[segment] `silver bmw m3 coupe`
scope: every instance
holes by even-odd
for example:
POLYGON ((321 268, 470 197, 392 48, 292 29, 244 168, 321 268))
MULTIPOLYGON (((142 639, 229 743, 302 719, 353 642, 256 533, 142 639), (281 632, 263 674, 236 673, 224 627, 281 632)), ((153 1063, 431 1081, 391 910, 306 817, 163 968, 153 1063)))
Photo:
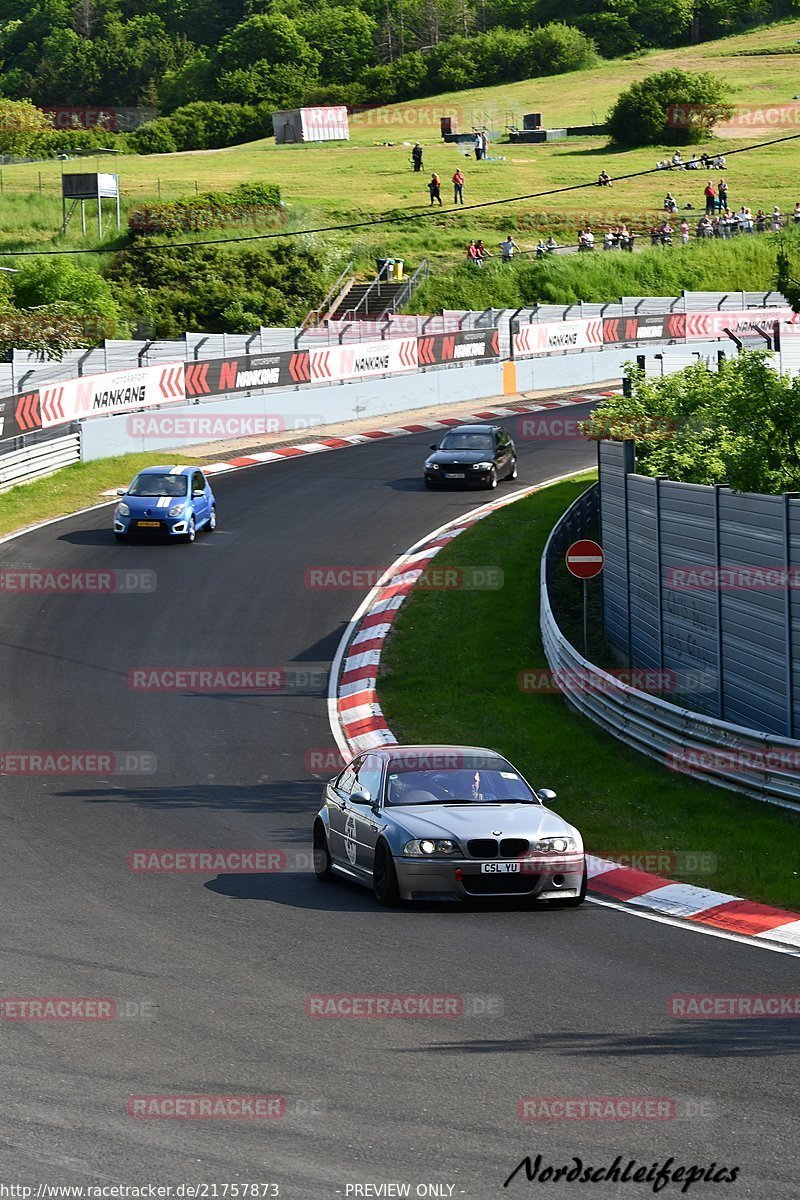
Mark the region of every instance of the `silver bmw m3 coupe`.
POLYGON ((315 819, 313 831, 314 865, 317 878, 326 882, 337 874, 372 888, 377 903, 386 907, 402 900, 460 899, 516 896, 533 901, 557 901, 564 906, 578 906, 585 899, 587 879, 582 835, 547 806, 557 797, 547 789, 534 790, 507 760, 493 750, 471 747, 389 745, 359 754, 326 786, 323 805, 315 819))

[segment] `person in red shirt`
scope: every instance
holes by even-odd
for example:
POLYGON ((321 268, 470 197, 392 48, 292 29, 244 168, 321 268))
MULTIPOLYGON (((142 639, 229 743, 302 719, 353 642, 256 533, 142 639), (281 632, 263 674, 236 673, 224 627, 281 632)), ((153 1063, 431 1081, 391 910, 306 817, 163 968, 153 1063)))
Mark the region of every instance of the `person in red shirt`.
POLYGON ((463 205, 464 201, 463 193, 464 189, 465 177, 460 168, 457 168, 452 178, 454 189, 454 205, 459 203, 463 205))
POLYGON ((467 253, 468 261, 472 264, 480 268, 482 267, 482 257, 478 249, 474 240, 471 240, 468 247, 467 253))
POLYGON ((706 203, 706 216, 713 216, 716 208, 716 190, 711 179, 709 179, 704 191, 706 203))
POLYGON ((433 173, 429 182, 428 187, 430 195, 430 204, 432 207, 436 199, 442 207, 442 204, 440 186, 441 186, 440 179, 436 173, 433 173))

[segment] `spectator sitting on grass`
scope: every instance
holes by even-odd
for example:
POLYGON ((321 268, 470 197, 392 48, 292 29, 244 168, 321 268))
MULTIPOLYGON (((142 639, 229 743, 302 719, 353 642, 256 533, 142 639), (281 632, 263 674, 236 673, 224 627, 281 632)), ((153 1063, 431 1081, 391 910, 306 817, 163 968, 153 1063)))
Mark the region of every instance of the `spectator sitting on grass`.
POLYGON ((793 218, 795 224, 800 223, 800 200, 795 204, 793 218))
POLYGON ((600 173, 598 179, 598 186, 613 186, 610 177, 604 169, 600 173))
POLYGON ((684 161, 681 155, 679 150, 675 149, 677 150, 674 152, 671 164, 673 168, 683 169, 684 165, 684 161))
POLYGON ((666 194, 663 204, 664 210, 668 212, 674 212, 678 210, 678 203, 669 191, 666 194))
POLYGON ((690 159, 686 165, 686 169, 691 170, 699 170, 699 163, 696 155, 693 153, 690 159))
POLYGON ((714 163, 715 169, 720 170, 727 170, 725 156, 720 154, 715 157, 714 163))

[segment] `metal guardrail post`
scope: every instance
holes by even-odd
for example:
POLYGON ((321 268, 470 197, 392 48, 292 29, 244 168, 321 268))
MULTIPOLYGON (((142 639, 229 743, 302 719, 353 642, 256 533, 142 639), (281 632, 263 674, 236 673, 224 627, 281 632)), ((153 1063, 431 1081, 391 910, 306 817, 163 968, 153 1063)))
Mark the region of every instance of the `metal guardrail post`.
POLYGON ((786 680, 786 737, 794 737, 794 685, 792 621, 792 587, 790 586, 792 566, 791 555, 790 500, 799 498, 799 493, 783 493, 783 519, 782 526, 785 576, 786 582, 784 589, 785 668, 786 680))
POLYGON ((146 355, 149 349, 154 343, 152 340, 147 340, 144 344, 142 348, 137 355, 138 362, 138 366, 141 368, 143 365, 142 359, 144 355, 146 355))
POLYGON ((199 351, 202 346, 209 340, 207 336, 201 339, 195 343, 193 354, 194 361, 197 361, 199 356, 199 351))
POLYGON ((714 485, 714 546, 716 581, 716 634, 715 641, 717 661, 717 716, 724 720, 723 673, 722 599, 722 590, 720 586, 721 555, 720 536, 720 485, 714 485))
POLYGON ((92 347, 86 351, 86 353, 79 358, 77 362, 77 373, 78 377, 83 377, 83 365, 86 360, 93 352, 92 347))

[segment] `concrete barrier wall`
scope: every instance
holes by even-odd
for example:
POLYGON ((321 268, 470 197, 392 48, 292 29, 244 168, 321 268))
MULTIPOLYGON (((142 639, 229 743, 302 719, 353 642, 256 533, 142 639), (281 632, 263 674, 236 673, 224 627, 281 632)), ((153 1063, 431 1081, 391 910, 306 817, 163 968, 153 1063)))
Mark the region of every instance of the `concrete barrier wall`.
MULTIPOLYGON (((446 406, 470 400, 483 401, 513 393, 573 386, 588 386, 620 377, 625 363, 636 360, 637 349, 629 348, 526 358, 511 364, 501 362, 444 368, 323 387, 308 387, 171 406, 148 413, 120 414, 82 422, 82 459, 86 461, 128 453, 181 447, 219 439, 221 435, 199 436, 195 431, 181 438, 171 429, 171 422, 180 417, 198 418, 220 416, 251 417, 283 422, 276 427, 292 432, 364 418, 377 418, 420 408, 446 406), (164 431, 156 436, 145 436, 136 429, 158 429, 161 422, 164 431)), ((672 356, 685 365, 686 349, 680 345, 662 348, 665 371, 669 370, 672 356)), ((696 345, 701 354, 715 355, 721 344, 715 341, 696 345)), ((647 361, 653 360, 654 350, 647 351, 647 361)))

